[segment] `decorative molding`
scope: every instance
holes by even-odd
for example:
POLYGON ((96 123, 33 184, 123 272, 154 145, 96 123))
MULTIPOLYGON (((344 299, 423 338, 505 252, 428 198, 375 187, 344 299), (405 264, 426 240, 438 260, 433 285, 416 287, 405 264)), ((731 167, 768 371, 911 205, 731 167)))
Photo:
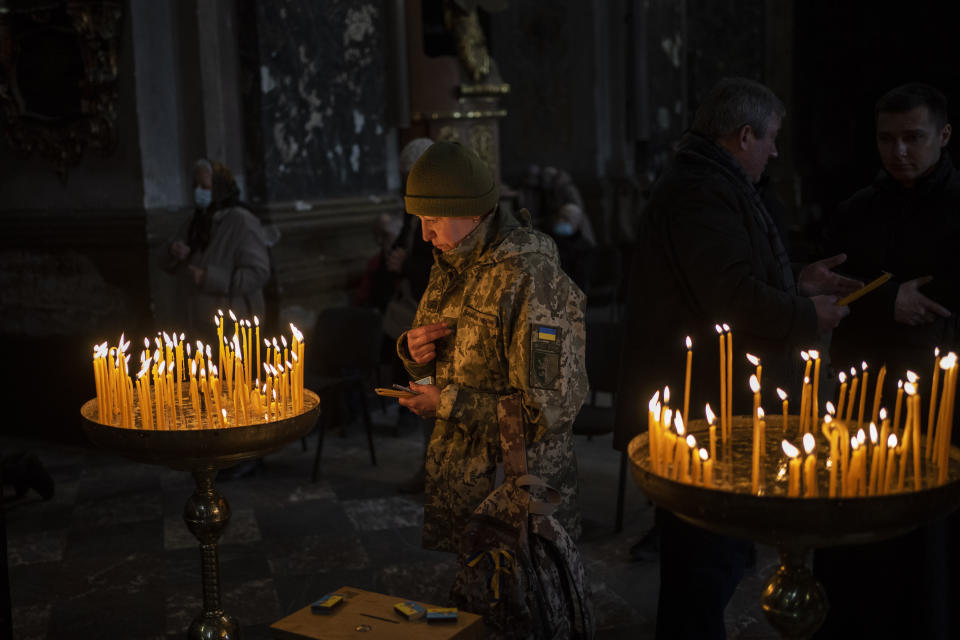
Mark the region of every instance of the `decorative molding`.
POLYGON ((455 110, 431 112, 414 112, 411 116, 412 121, 417 122, 442 120, 447 119, 457 120, 466 119, 497 118, 503 118, 507 116, 507 109, 481 109, 461 111, 455 110))
POLYGON ((107 155, 118 142, 115 127, 118 115, 117 62, 123 3, 117 0, 68 0, 62 3, 21 3, 0 13, 0 105, 6 137, 11 146, 28 155, 36 151, 53 164, 59 177, 65 182, 68 168, 78 165, 87 146, 107 155))
POLYGON ((461 98, 468 97, 497 97, 506 95, 510 93, 511 87, 509 83, 486 83, 484 84, 461 84, 458 88, 458 93, 461 98))

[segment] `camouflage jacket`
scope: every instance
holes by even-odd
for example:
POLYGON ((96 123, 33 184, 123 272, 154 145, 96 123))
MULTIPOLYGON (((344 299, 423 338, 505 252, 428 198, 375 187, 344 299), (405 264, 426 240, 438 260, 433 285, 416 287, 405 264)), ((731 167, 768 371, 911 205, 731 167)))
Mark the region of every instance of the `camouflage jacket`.
POLYGON ((441 390, 434 430, 427 450, 423 546, 452 552, 457 546, 457 538, 470 514, 492 490, 499 451, 497 408, 500 398, 519 391, 523 411, 529 470, 562 493, 563 501, 555 516, 575 539, 579 535, 580 525, 577 497, 577 472, 571 426, 586 396, 584 295, 560 267, 553 240, 506 212, 498 211, 488 217, 454 249, 444 253, 436 252, 429 282, 413 322, 416 327, 445 320, 454 333, 437 342, 437 358, 422 366, 411 359, 404 332, 397 341, 398 352, 413 380, 431 375, 441 390))

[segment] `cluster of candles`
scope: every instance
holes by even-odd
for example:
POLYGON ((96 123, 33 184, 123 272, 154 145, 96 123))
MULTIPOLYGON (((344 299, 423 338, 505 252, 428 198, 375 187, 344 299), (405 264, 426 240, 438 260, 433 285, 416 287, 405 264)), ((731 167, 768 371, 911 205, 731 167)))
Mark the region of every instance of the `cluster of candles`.
POLYGON ((130 341, 121 336, 117 345, 109 348, 106 342, 93 347, 93 367, 96 387, 97 419, 102 424, 134 429, 186 429, 219 428, 280 420, 299 414, 303 409, 304 342, 302 333, 291 323, 291 343, 284 337, 262 340, 265 351, 261 352, 259 319, 255 316, 253 323, 228 311, 234 327, 232 339, 224 336, 225 319, 222 310, 213 318, 217 328, 218 344, 216 355, 211 345, 196 341, 196 349, 184 340, 184 334, 159 333, 152 342, 145 337, 138 373, 131 378, 129 367, 131 356, 128 352, 130 341))
MULTIPOLYGON (((790 431, 789 399, 783 389, 777 388, 783 411, 780 447, 768 452, 766 416, 761 404, 762 363, 754 355, 746 354, 747 360, 757 369, 748 382, 753 393, 750 489, 755 496, 768 491, 763 473, 765 458, 776 454, 776 480, 787 480, 787 497, 818 497, 820 493, 819 473, 828 480, 825 496, 844 497, 882 495, 946 483, 959 359, 953 351, 942 357, 936 348, 924 440, 921 436, 923 414, 918 386, 919 376, 907 370, 906 382, 899 380, 893 419, 881 405, 886 366, 881 368, 874 383, 871 411, 867 415, 870 375, 867 363, 837 376, 840 383, 837 404, 826 402, 821 420, 819 398, 820 353, 813 349, 801 352, 805 367, 796 432, 790 431), (829 454, 822 456, 823 464, 818 464, 818 436, 829 454), (912 466, 912 483, 907 482, 907 468, 912 466), (799 440, 800 447, 789 441, 791 437, 799 440)), ((720 416, 715 415, 708 403, 705 407, 708 447, 699 447, 695 434, 687 432, 685 420, 689 410, 692 341, 686 337, 686 371, 684 381, 683 412, 671 409, 669 387, 655 393, 648 405, 650 459, 652 472, 678 481, 714 488, 718 442, 725 459, 733 463, 732 368, 732 332, 727 324, 717 326, 720 355, 720 416)))

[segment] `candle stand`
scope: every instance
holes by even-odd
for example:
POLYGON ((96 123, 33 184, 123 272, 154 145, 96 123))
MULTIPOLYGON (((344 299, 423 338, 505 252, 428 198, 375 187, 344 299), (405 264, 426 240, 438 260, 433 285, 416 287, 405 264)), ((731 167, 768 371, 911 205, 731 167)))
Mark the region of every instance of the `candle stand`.
MULTIPOLYGON (((647 432, 629 442, 628 452, 635 481, 652 502, 692 524, 722 534, 770 545, 778 550, 781 564, 766 584, 760 603, 769 622, 784 638, 808 638, 822 625, 828 610, 827 594, 807 566, 807 559, 814 548, 863 543, 901 535, 949 513, 960 504, 960 449, 950 447, 948 482, 938 486, 877 496, 859 497, 786 497, 785 457, 780 450, 782 418, 768 414, 760 495, 751 494, 752 419, 748 416, 733 416, 732 442, 718 446, 719 459, 714 469, 714 485, 709 488, 672 480, 652 472, 647 432)), ((686 427, 702 441, 708 425, 702 420, 692 420, 686 427)), ((822 469, 818 477, 818 496, 829 496, 827 478, 822 469)), ((798 441, 795 415, 788 426, 787 440, 798 441)), ((816 453, 822 461, 829 451, 821 447, 816 453)), ((906 485, 913 487, 912 472, 906 485)))
POLYGON ((221 608, 218 550, 218 539, 229 522, 231 512, 227 500, 213 485, 219 469, 278 450, 289 442, 302 437, 314 427, 319 410, 319 398, 314 392, 304 389, 303 413, 279 421, 213 429, 150 430, 116 427, 97 422, 97 399, 90 400, 81 407, 82 425, 87 438, 96 445, 137 461, 165 466, 192 473, 197 487, 184 507, 184 517, 187 527, 200 542, 202 566, 203 611, 192 623, 188 631, 189 640, 234 640, 240 637, 240 628, 236 619, 221 608))

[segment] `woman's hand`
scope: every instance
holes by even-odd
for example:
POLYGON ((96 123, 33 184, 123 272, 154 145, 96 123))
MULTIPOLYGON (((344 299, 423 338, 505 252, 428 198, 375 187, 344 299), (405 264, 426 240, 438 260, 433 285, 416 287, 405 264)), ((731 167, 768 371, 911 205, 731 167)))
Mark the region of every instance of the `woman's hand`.
POLYGON ((180 240, 174 240, 169 247, 170 254, 175 258, 179 260, 184 260, 190 255, 190 248, 187 244, 180 240))

